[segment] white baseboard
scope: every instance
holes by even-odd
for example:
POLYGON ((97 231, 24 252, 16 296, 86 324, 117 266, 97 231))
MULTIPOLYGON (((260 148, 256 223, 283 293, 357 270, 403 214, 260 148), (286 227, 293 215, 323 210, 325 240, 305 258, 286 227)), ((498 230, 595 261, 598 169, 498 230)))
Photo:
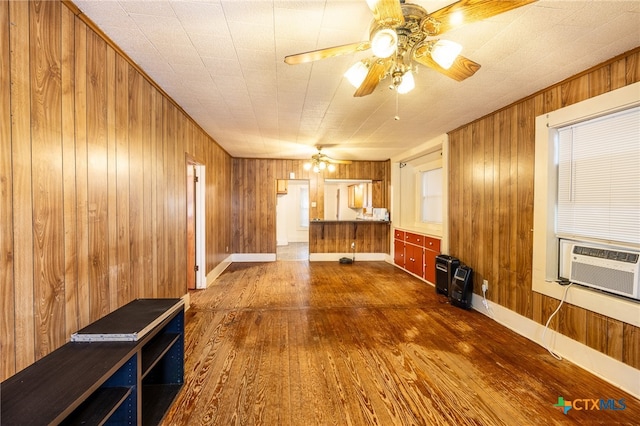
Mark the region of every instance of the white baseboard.
POLYGON ((224 271, 227 267, 231 265, 232 261, 232 255, 230 255, 220 263, 212 270, 207 274, 206 281, 206 287, 208 287, 213 284, 213 283, 224 271))
POLYGON ((183 300, 184 304, 184 311, 186 312, 190 307, 190 293, 187 292, 185 295, 183 295, 181 299, 183 300))
MULTIPOLYGON (((549 329, 545 336, 545 341, 550 349, 558 355, 631 394, 635 397, 640 399, 640 370, 634 368, 568 337, 549 329)), ((472 299, 472 307, 476 310, 515 332, 544 347, 542 343, 542 337, 545 326, 510 310, 488 300, 490 311, 489 313, 482 303, 482 297, 474 293, 472 299)), ((550 359, 555 360, 550 353, 550 359)))
MULTIPOLYGON (((310 253, 309 258, 310 261, 339 261, 340 258, 345 257, 353 260, 354 254, 352 253, 310 253)), ((355 253, 355 261, 385 261, 387 254, 383 253, 355 253)))

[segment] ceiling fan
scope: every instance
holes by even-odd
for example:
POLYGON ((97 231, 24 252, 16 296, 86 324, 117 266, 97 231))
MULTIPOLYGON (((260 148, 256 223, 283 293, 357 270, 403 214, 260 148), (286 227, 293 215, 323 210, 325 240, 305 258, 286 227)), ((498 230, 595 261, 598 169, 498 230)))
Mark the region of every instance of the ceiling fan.
POLYGON ((331 158, 321 152, 322 147, 318 147, 318 152, 311 156, 311 160, 303 165, 304 170, 313 170, 316 174, 326 169, 330 172, 335 171, 335 164, 349 164, 353 163, 349 160, 338 160, 331 158))
POLYGON ((369 40, 286 56, 285 63, 294 65, 372 49, 374 56, 356 63, 344 75, 356 89, 354 97, 362 97, 372 93, 381 80, 391 76, 392 83, 390 87, 400 93, 406 93, 415 87, 413 75, 417 63, 430 67, 455 80, 461 81, 471 76, 480 68, 479 64, 458 54, 463 47, 454 42, 434 38, 455 27, 488 18, 531 3, 537 0, 502 1, 488 0, 461 0, 429 14, 422 6, 399 0, 366 0, 374 16, 370 26, 369 40))

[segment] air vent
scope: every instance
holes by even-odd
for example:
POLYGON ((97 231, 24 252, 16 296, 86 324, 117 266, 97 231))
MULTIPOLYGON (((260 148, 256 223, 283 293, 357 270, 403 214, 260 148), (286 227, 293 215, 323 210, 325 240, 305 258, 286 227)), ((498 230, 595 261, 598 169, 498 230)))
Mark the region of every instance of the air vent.
POLYGON ((575 244, 572 250, 570 272, 570 280, 576 283, 620 295, 640 300, 639 283, 639 261, 640 257, 638 253, 616 250, 612 250, 601 247, 575 244))

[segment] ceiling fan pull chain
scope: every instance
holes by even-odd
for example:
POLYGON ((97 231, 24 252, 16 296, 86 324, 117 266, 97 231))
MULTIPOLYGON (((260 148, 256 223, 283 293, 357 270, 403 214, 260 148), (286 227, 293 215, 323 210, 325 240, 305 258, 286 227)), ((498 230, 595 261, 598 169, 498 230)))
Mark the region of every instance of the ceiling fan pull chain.
POLYGON ((393 119, 397 121, 400 120, 399 113, 399 93, 396 89, 395 91, 396 101, 396 114, 393 119))

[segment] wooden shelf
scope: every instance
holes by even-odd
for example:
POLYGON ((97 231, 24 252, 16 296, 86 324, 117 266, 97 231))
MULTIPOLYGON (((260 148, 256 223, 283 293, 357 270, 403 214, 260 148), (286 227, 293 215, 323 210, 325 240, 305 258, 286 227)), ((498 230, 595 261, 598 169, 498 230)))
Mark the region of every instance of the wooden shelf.
POLYGON ((166 334, 159 334, 144 347, 142 353, 142 378, 144 378, 147 374, 176 342, 180 336, 180 334, 174 333, 168 333, 166 334))
POLYGON ((180 299, 142 299, 133 301, 77 333, 95 340, 69 342, 0 384, 0 418, 3 424, 141 424, 143 418, 146 424, 158 424, 182 386, 184 375, 184 305, 180 299), (130 341, 129 336, 136 336, 136 341, 130 341), (128 341, 116 340, 123 337, 128 341))
POLYGON ((104 387, 97 390, 79 407, 68 417, 60 424, 64 425, 103 425, 131 394, 133 387, 104 387))
POLYGON ((166 412, 175 399, 182 386, 181 384, 167 385, 161 385, 153 384, 151 385, 143 385, 142 390, 142 409, 143 413, 142 420, 142 425, 156 425, 160 423, 166 412))

